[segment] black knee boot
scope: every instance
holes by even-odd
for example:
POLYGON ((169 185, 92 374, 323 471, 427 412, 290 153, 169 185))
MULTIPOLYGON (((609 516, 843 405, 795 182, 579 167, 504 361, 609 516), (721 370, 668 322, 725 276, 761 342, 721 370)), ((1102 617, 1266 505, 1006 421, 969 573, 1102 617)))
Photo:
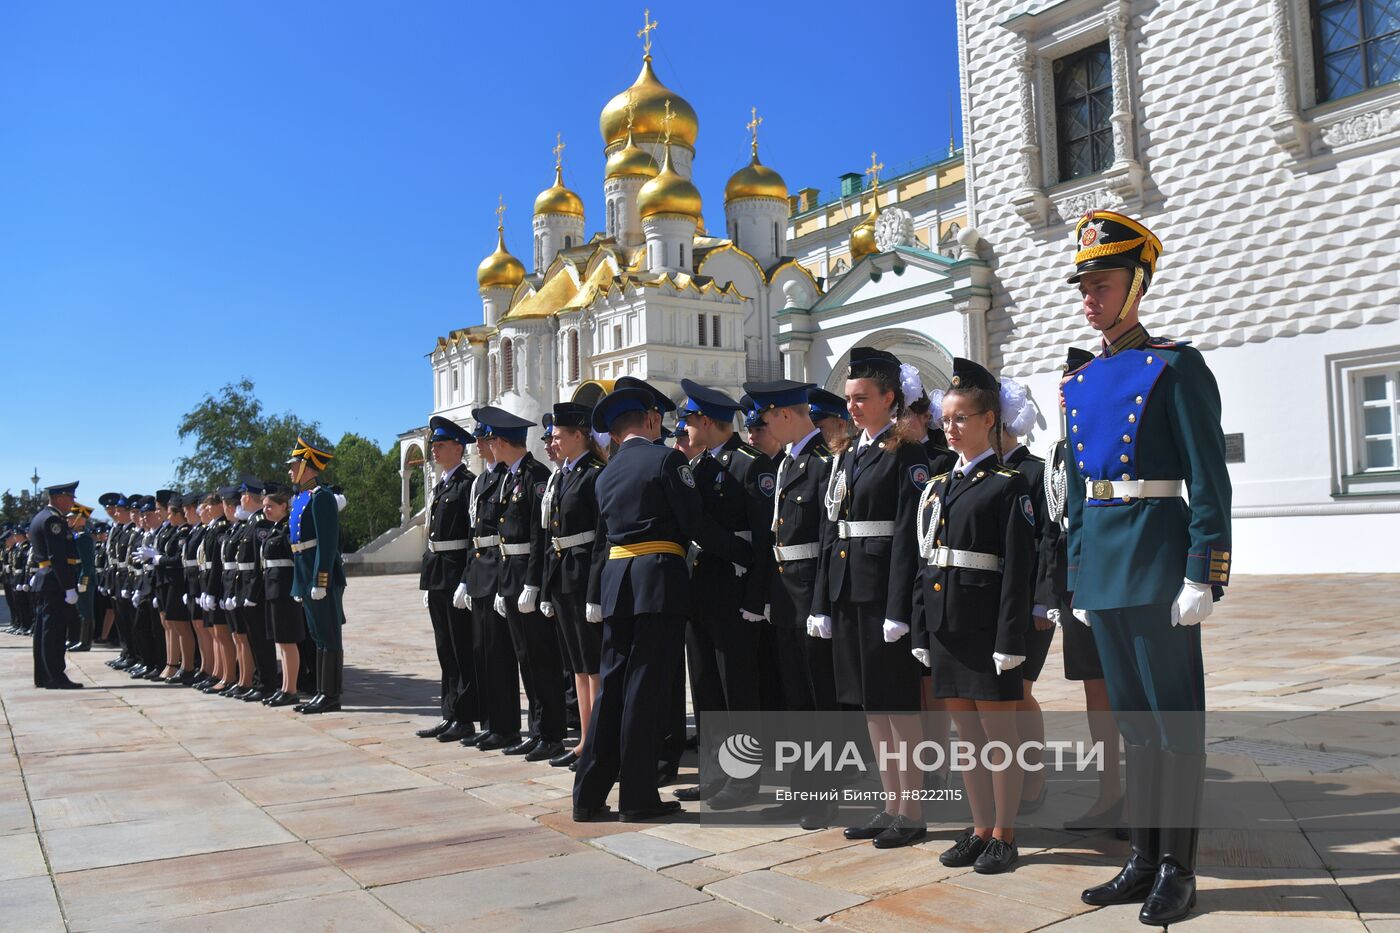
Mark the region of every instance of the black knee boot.
POLYGON ((1164 751, 1161 755, 1159 796, 1162 802, 1162 825, 1159 849, 1159 864, 1151 890, 1138 917, 1143 924, 1163 926, 1184 919, 1196 903, 1196 883, 1194 871, 1199 834, 1200 813, 1204 778, 1205 755, 1164 751))
POLYGON ((1143 901, 1152 889, 1158 868, 1159 830, 1155 828, 1157 777, 1160 754, 1155 746, 1125 744, 1126 770, 1126 810, 1130 835, 1131 855, 1116 877, 1103 884, 1086 889, 1081 894, 1081 901, 1094 906, 1102 906, 1143 901))
POLYGON ((326 663, 326 652, 317 646, 315 653, 316 692, 312 698, 303 703, 298 704, 293 707, 294 711, 304 713, 307 707, 324 699, 323 693, 325 681, 324 671, 326 663))
POLYGON ((328 650, 323 652, 318 660, 318 685, 319 695, 299 711, 306 714, 314 714, 338 711, 341 709, 340 699, 343 670, 343 652, 339 650, 328 650))

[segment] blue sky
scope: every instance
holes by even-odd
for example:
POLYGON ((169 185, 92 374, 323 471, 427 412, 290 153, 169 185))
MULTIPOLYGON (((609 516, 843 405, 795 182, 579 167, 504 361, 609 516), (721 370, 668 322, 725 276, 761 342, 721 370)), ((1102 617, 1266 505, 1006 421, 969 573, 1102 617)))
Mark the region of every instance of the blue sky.
MULTIPOLYGON (((631 83, 640 65, 641 3, 173 2, 5 4, 0 10, 0 305, 10 384, 0 415, 0 489, 24 489, 35 466, 45 482, 81 478, 83 499, 109 489, 148 490, 167 481, 182 450, 174 426, 205 393, 247 375, 267 408, 319 420, 331 439, 353 430, 386 445, 398 432, 424 423, 432 401, 425 355, 438 334, 481 321, 474 267, 493 247, 497 192, 507 198, 507 246, 528 264, 531 201, 551 181, 555 132, 565 140, 565 181, 585 199, 590 236, 599 226, 603 156, 597 116, 608 99, 631 83)), ((873 148, 890 167, 945 151, 958 82, 952 0, 869 8, 829 2, 670 4, 653 0, 655 70, 700 116, 695 172, 710 229, 723 229, 722 184, 746 159, 749 106, 760 108, 762 158, 796 188, 833 190, 839 173, 863 169, 873 148)))

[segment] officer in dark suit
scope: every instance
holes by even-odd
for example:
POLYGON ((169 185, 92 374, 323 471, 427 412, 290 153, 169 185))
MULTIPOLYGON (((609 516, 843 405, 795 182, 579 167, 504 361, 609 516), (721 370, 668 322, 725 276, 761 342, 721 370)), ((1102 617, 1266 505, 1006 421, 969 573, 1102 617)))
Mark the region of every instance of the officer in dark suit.
POLYGON ((288 461, 288 475, 299 491, 293 497, 289 523, 295 568, 293 595, 301 598, 309 630, 316 645, 317 694, 310 701, 293 707, 296 712, 316 714, 340 710, 343 676, 343 645, 341 628, 344 622, 342 599, 346 581, 340 550, 339 509, 335 493, 316 481, 334 454, 312 447, 299 436, 288 461))
POLYGON ((565 720, 563 670, 558 638, 552 623, 538 611, 539 590, 543 572, 546 535, 541 525, 541 506, 550 471, 526 450, 527 431, 535 423, 489 405, 473 413, 492 429, 498 459, 507 467, 489 505, 497 517, 501 556, 495 606, 507 620, 529 706, 530 735, 503 751, 509 755, 523 755, 529 761, 548 760, 562 755, 565 720))
POLYGON ((433 490, 428 507, 427 546, 422 558, 419 585, 431 621, 440 671, 441 721, 437 724, 416 734, 446 743, 460 740, 476 734, 474 723, 478 717, 476 665, 473 650, 472 614, 467 605, 464 577, 471 546, 470 495, 476 476, 463 461, 467 445, 475 443, 467 429, 444 417, 432 416, 429 425, 432 458, 442 473, 433 490))
POLYGON ((655 443, 661 432, 661 414, 653 391, 631 386, 606 395, 593 409, 593 429, 610 432, 618 448, 595 486, 600 513, 599 534, 595 542, 595 560, 605 562, 587 602, 598 606, 604 621, 601 689, 590 727, 591 738, 578 762, 573 813, 575 821, 597 820, 608 810, 605 800, 615 782, 619 784, 619 807, 623 821, 640 821, 679 812, 680 802, 660 800, 655 779, 661 724, 655 712, 666 705, 683 646, 685 615, 692 597, 685 553, 693 541, 723 560, 747 564, 754 558, 750 545, 704 516, 694 474, 682 453, 655 443))
POLYGON ((1114 880, 1083 892, 1084 902, 1096 905, 1144 901, 1138 919, 1159 926, 1184 918, 1195 903, 1195 861, 1204 767, 1204 679, 1199 625, 1229 582, 1231 483, 1226 464, 1219 389, 1200 352, 1181 341, 1151 338, 1138 319, 1140 301, 1149 286, 1162 248, 1160 240, 1138 221, 1111 211, 1090 211, 1077 225, 1076 271, 1069 280, 1079 285, 1086 319, 1102 336, 1100 355, 1071 375, 1063 385, 1072 450, 1067 464, 1068 584, 1076 617, 1082 615, 1093 629, 1111 699, 1126 745, 1131 857, 1114 880))
POLYGON ((31 558, 37 569, 28 583, 34 598, 35 618, 33 633, 34 680, 36 687, 51 689, 79 689, 84 685, 68 678, 65 671, 64 646, 71 616, 75 613, 79 597, 77 589, 80 561, 65 516, 73 506, 78 482, 45 487, 49 503, 35 515, 29 526, 31 558))

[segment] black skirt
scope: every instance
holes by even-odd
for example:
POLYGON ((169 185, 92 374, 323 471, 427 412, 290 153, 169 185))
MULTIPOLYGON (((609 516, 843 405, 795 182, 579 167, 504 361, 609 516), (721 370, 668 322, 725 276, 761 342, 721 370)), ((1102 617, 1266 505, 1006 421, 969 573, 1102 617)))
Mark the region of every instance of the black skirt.
POLYGON ((911 653, 911 640, 907 634, 893 643, 885 643, 883 634, 884 602, 852 604, 842 600, 833 607, 832 621, 833 663, 837 699, 840 703, 872 712, 918 712, 921 707, 921 675, 924 668, 911 653))
POLYGON ((286 596, 265 601, 266 637, 277 643, 299 643, 306 638, 305 616, 302 605, 290 596, 286 596))
POLYGON ((1020 666, 1021 677, 1027 681, 1033 682, 1037 681, 1046 661, 1054 635, 1054 625, 1043 631, 1035 628, 1033 623, 1025 636, 1027 651, 1026 659, 1020 666))
POLYGON ((1082 681, 1103 679, 1104 675, 1092 629, 1073 616, 1069 606, 1061 606, 1061 625, 1063 644, 1064 666, 1066 679, 1073 681, 1082 681))
POLYGON ((996 633, 979 631, 951 633, 941 631, 932 633, 930 640, 931 668, 934 696, 941 699, 952 698, 991 701, 1018 701, 1023 699, 1022 672, 1019 667, 997 674, 993 661, 996 633))
POLYGON ((163 587, 160 595, 161 601, 161 610, 168 621, 190 621, 189 607, 182 601, 185 595, 184 586, 168 585, 163 587))
POLYGON ((600 674, 602 624, 587 622, 585 608, 581 594, 559 594, 558 598, 552 600, 565 657, 566 670, 574 674, 600 674))

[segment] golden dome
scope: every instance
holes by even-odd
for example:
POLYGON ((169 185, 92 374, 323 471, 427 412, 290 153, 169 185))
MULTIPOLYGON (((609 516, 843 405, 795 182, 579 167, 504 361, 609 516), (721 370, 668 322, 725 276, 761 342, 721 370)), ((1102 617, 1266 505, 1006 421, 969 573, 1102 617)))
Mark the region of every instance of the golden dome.
POLYGON ((875 240, 875 215, 872 215, 853 228, 849 241, 849 246, 853 261, 878 251, 875 240))
POLYGON ((671 112, 671 140, 685 145, 693 150, 698 136, 698 118, 691 105, 666 87, 658 80, 652 68, 651 58, 648 54, 644 58, 641 72, 631 86, 611 99, 602 111, 600 118, 600 130, 606 147, 625 139, 628 132, 628 108, 629 98, 635 107, 631 128, 635 135, 645 140, 659 140, 665 136, 665 105, 669 99, 671 112))
POLYGON ((643 149, 635 145, 631 132, 626 135, 626 145, 608 157, 605 167, 605 177, 610 179, 627 176, 654 178, 658 175, 660 170, 652 156, 643 149))
POLYGON ((782 177, 775 170, 760 164, 755 146, 751 162, 732 176, 726 184, 725 193, 725 202, 749 198, 771 198, 786 201, 788 197, 788 190, 782 177))
POLYGON ((534 203, 534 214, 563 214, 582 218, 584 214, 583 203, 578 195, 562 184, 562 168, 556 164, 556 177, 553 185, 539 194, 534 203))
POLYGON ((477 274, 479 288, 505 287, 515 289, 525 278, 525 269, 523 264, 506 250, 503 240, 503 228, 498 227, 498 243, 495 251, 479 263, 477 274))
POLYGON ((645 218, 660 214, 679 214, 698 219, 702 213, 702 200, 698 189, 687 179, 675 172, 671 164, 670 148, 668 144, 660 173, 642 187, 638 195, 638 205, 641 217, 645 218))

